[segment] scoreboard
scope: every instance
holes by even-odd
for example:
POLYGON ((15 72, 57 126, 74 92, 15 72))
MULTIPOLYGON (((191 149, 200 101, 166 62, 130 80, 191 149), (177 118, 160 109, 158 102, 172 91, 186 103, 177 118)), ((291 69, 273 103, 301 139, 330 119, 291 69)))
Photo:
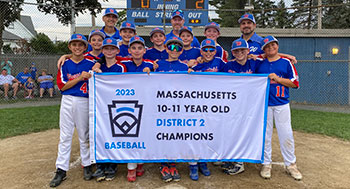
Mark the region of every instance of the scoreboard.
POLYGON ((165 1, 165 10, 166 8, 165 16, 166 25, 170 25, 172 11, 176 9, 180 9, 184 11, 185 23, 184 25, 191 26, 202 26, 208 24, 208 0, 132 0, 127 0, 127 20, 133 22, 137 25, 163 25, 163 13, 164 1, 165 1), (186 9, 194 9, 192 10, 184 10, 186 9))

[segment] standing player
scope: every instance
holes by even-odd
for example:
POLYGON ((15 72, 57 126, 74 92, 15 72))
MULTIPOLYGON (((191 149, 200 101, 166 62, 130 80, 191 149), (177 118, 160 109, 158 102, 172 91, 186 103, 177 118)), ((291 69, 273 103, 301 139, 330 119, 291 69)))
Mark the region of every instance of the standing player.
POLYGON ((192 65, 192 64, 188 62, 192 61, 196 61, 196 60, 200 55, 200 49, 195 47, 192 47, 191 44, 193 40, 194 36, 193 35, 192 30, 190 27, 184 26, 184 27, 180 29, 180 34, 179 32, 180 37, 183 42, 184 46, 184 49, 179 58, 179 60, 180 60, 188 65, 192 65))
POLYGON ((129 48, 129 43, 130 39, 136 35, 136 28, 134 23, 132 22, 126 21, 124 22, 123 22, 120 28, 120 33, 122 40, 119 44, 119 47, 120 51, 118 55, 118 56, 125 57, 131 57, 131 56, 128 50, 129 48))
POLYGON ((121 37, 118 30, 115 26, 118 20, 118 16, 119 18, 117 11, 113 8, 106 8, 105 12, 104 13, 104 17, 103 15, 102 19, 105 24, 106 25, 102 27, 101 32, 103 32, 105 34, 106 38, 113 38, 118 40, 122 38, 121 37))
POLYGON ((277 129, 278 136, 280 143, 281 152, 284 159, 284 163, 286 167, 286 172, 291 175, 295 180, 302 180, 302 175, 297 168, 296 163, 296 158, 294 152, 294 141, 291 123, 291 119, 289 103, 289 88, 299 88, 299 82, 297 72, 294 66, 289 59, 283 58, 278 54, 278 40, 272 36, 268 36, 263 39, 262 47, 267 57, 262 63, 257 70, 258 73, 268 73, 271 80, 268 105, 267 124, 265 140, 264 157, 263 166, 260 173, 262 177, 267 179, 271 178, 271 173, 272 165, 271 154, 272 150, 271 145, 271 140, 273 132, 273 128, 274 122, 277 129))
POLYGON ((217 43, 217 39, 219 38, 220 34, 220 25, 215 22, 210 22, 205 26, 204 35, 205 35, 207 39, 211 39, 215 41, 216 47, 216 52, 215 57, 219 57, 220 58, 226 62, 227 62, 227 59, 228 55, 226 51, 217 43))
POLYGON ((104 33, 97 29, 92 31, 91 31, 88 37, 88 41, 92 48, 92 50, 86 53, 85 54, 86 57, 90 57, 95 60, 96 60, 100 59, 103 55, 102 50, 102 43, 105 38, 106 37, 104 33))
POLYGON ((150 33, 150 40, 153 44, 153 47, 147 49, 145 55, 144 54, 144 59, 148 59, 153 61, 157 60, 166 59, 168 58, 168 55, 165 49, 164 44, 165 40, 166 40, 164 31, 162 28, 156 27, 155 29, 154 27, 150 33))
POLYGON ((57 168, 55 176, 50 183, 50 187, 55 187, 61 184, 62 181, 66 179, 66 172, 69 168, 69 164, 72 139, 75 127, 77 129, 80 145, 80 153, 82 164, 84 168, 84 180, 90 180, 92 176, 89 148, 88 101, 88 79, 92 76, 88 72, 94 66, 94 61, 84 58, 84 52, 87 47, 88 43, 83 35, 79 34, 73 34, 69 40, 68 47, 72 53, 71 59, 66 60, 65 64, 58 70, 57 79, 57 84, 62 94, 62 98, 60 112, 60 139, 58 147, 58 156, 56 162, 56 168, 57 168))
MULTIPOLYGON (((172 31, 168 34, 166 36, 166 41, 174 37, 179 37, 179 33, 181 28, 183 27, 185 22, 183 12, 182 10, 174 10, 172 13, 171 19, 172 31)), ((199 48, 200 46, 200 44, 197 38, 195 37, 194 36, 193 41, 191 44, 194 48, 195 47, 199 48)))

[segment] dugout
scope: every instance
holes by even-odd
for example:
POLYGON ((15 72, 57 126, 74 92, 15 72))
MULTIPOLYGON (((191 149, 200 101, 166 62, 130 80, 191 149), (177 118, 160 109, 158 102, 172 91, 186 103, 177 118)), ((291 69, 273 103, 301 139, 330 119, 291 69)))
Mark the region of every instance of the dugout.
MULTIPOLYGON (((297 90, 290 90, 292 101, 300 103, 313 104, 325 104, 350 105, 350 29, 334 30, 336 29, 324 29, 320 30, 316 29, 311 30, 295 29, 261 29, 257 28, 256 33, 261 36, 273 35, 280 41, 280 52, 287 53, 296 56, 299 62, 295 65, 299 74, 300 82, 300 88, 297 90), (333 55, 332 51, 334 48, 338 49, 338 53, 333 55)), ((218 41, 224 49, 229 51, 233 40, 239 38, 241 34, 239 28, 221 28, 221 36, 218 41)), ((137 34, 144 38, 147 46, 151 46, 149 33, 153 27, 137 27, 137 34)), ((204 39, 204 27, 194 27, 193 32, 200 42, 204 39)), ((91 30, 99 27, 77 27, 76 31, 85 35, 89 34, 91 30)), ((166 33, 169 33, 170 28, 166 28, 166 33)))

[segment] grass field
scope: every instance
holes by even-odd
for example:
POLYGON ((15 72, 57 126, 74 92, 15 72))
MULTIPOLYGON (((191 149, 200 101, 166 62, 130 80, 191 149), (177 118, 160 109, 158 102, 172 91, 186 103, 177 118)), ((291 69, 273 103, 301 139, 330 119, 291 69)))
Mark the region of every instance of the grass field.
MULTIPOLYGON (((0 109, 0 137, 1 139, 13 136, 42 131, 49 129, 58 128, 59 116, 59 105, 54 106, 35 107, 0 109)), ((340 138, 346 140, 350 140, 350 114, 326 112, 292 109, 292 121, 293 129, 299 131, 310 133, 315 133, 340 138)))

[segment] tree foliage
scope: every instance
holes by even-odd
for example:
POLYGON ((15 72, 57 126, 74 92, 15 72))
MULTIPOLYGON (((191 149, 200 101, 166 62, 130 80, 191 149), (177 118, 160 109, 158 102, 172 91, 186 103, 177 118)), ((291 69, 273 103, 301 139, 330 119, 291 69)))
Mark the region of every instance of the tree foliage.
MULTIPOLYGON (((62 24, 67 25, 71 23, 71 0, 38 0, 36 1, 42 5, 38 5, 38 9, 46 14, 55 14, 58 19, 62 24)), ((75 12, 75 16, 78 16, 79 14, 83 14, 89 11, 91 15, 96 16, 96 14, 101 12, 102 8, 101 9, 101 4, 96 0, 75 0, 74 8, 75 12)), ((104 0, 107 1, 109 0, 104 0)))
POLYGON ((2 35, 5 28, 6 27, 8 27, 11 23, 20 18, 20 12, 22 11, 21 4, 22 4, 24 0, 18 0, 15 2, 6 2, 0 1, 0 9, 1 7, 0 16, 0 50, 1 50, 3 46, 3 42, 2 35))
POLYGON ((275 21, 276 23, 275 27, 278 28, 292 28, 293 24, 291 18, 291 13, 288 12, 286 8, 285 10, 286 6, 284 0, 280 0, 277 5, 277 10, 275 14, 275 21))
POLYGON ((308 29, 316 28, 317 26, 317 10, 316 8, 312 8, 312 6, 317 6, 318 2, 318 0, 293 0, 293 2, 292 6, 295 7, 300 7, 292 13, 292 18, 294 26, 295 27, 297 28, 308 29), (301 8, 304 7, 306 8, 301 8))
POLYGON ((54 43, 52 42, 48 36, 43 33, 38 33, 35 37, 31 39, 30 44, 31 47, 34 52, 34 53, 43 54, 54 54, 56 51, 54 43))
POLYGON ((262 11, 255 14, 256 20, 257 27, 261 27, 263 28, 270 27, 274 27, 275 25, 275 21, 274 16, 275 18, 276 11, 270 9, 276 8, 276 5, 274 5, 274 2, 270 0, 256 0, 254 1, 253 2, 253 6, 257 8, 258 9, 262 9, 262 11))
POLYGON ((324 8, 324 15, 325 15, 322 21, 323 27, 324 28, 329 29, 333 29, 350 28, 350 0, 328 0, 330 5, 331 4, 337 5, 341 4, 345 4, 343 6, 339 6, 329 7, 324 8))
POLYGON ((116 24, 118 28, 119 27, 120 27, 123 22, 126 21, 127 17, 126 12, 126 10, 121 10, 123 11, 118 12, 118 17, 119 15, 118 20, 116 24))
POLYGON ((247 0, 213 0, 208 2, 219 10, 215 11, 219 16, 220 19, 215 19, 221 26, 222 27, 238 27, 239 25, 237 21, 244 12, 232 11, 222 11, 222 9, 244 9, 244 7, 247 2, 247 0))

